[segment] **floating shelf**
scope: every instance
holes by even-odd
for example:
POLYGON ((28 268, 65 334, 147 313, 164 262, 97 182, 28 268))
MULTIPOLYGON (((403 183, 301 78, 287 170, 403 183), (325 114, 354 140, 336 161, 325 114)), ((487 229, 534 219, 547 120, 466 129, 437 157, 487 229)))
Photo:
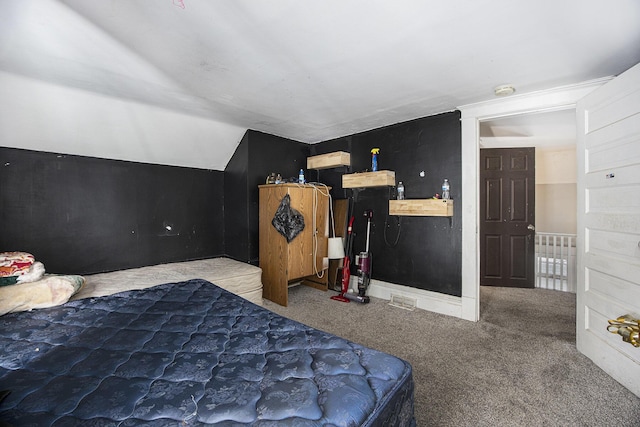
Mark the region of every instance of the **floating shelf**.
POLYGON ((389 215, 406 216, 434 216, 453 217, 453 200, 435 199, 406 199, 402 200, 389 200, 389 215))
POLYGON ((343 166, 350 166, 350 153, 340 151, 309 157, 307 159, 307 169, 315 169, 313 170, 328 169, 343 166))
POLYGON ((395 171, 382 170, 384 171, 369 172, 346 174, 342 176, 342 188, 357 188, 372 187, 395 186, 395 171))

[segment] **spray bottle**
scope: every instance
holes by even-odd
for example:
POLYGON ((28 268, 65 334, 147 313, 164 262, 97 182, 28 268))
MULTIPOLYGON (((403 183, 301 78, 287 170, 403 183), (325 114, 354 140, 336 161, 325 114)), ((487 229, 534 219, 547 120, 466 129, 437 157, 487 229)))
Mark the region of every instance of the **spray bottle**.
POLYGON ((380 151, 380 149, 378 148, 373 148, 372 150, 371 148, 372 158, 372 171, 378 171, 378 155, 380 151))

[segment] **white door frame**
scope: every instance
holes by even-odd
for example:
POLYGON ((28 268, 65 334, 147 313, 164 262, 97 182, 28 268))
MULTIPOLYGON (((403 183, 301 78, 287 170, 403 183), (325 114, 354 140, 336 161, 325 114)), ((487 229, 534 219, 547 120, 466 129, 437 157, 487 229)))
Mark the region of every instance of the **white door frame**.
POLYGON ((463 105, 458 107, 461 112, 461 124, 462 140, 461 144, 462 186, 462 273, 461 318, 477 322, 480 317, 480 268, 479 233, 479 185, 480 181, 479 170, 479 126, 482 121, 524 114, 571 109, 575 109, 576 102, 612 78, 608 77, 574 85, 509 97, 480 103, 463 105))

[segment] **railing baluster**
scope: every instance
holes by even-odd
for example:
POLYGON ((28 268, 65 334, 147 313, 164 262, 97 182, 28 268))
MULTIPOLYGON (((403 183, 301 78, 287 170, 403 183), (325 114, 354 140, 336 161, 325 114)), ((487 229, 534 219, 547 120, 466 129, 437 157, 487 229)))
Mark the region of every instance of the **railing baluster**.
POLYGON ((535 237, 536 247, 536 271, 535 286, 541 288, 572 292, 576 292, 575 276, 575 234, 553 233, 545 233, 537 232, 535 237))

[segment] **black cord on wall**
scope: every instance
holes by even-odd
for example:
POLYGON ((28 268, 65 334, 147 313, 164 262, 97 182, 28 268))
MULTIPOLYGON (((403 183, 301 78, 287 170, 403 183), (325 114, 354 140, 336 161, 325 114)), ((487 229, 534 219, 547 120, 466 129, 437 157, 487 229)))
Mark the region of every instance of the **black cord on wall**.
MULTIPOLYGON (((398 231, 393 244, 390 244, 387 237, 387 229, 390 227, 388 222, 390 216, 388 210, 385 218, 385 222, 384 226, 383 235, 385 244, 390 247, 396 247, 399 241, 400 236, 401 232, 401 223, 402 217, 397 215, 397 227, 398 231)), ((392 196, 391 191, 391 187, 389 187, 388 194, 388 199, 391 200, 392 196)))

